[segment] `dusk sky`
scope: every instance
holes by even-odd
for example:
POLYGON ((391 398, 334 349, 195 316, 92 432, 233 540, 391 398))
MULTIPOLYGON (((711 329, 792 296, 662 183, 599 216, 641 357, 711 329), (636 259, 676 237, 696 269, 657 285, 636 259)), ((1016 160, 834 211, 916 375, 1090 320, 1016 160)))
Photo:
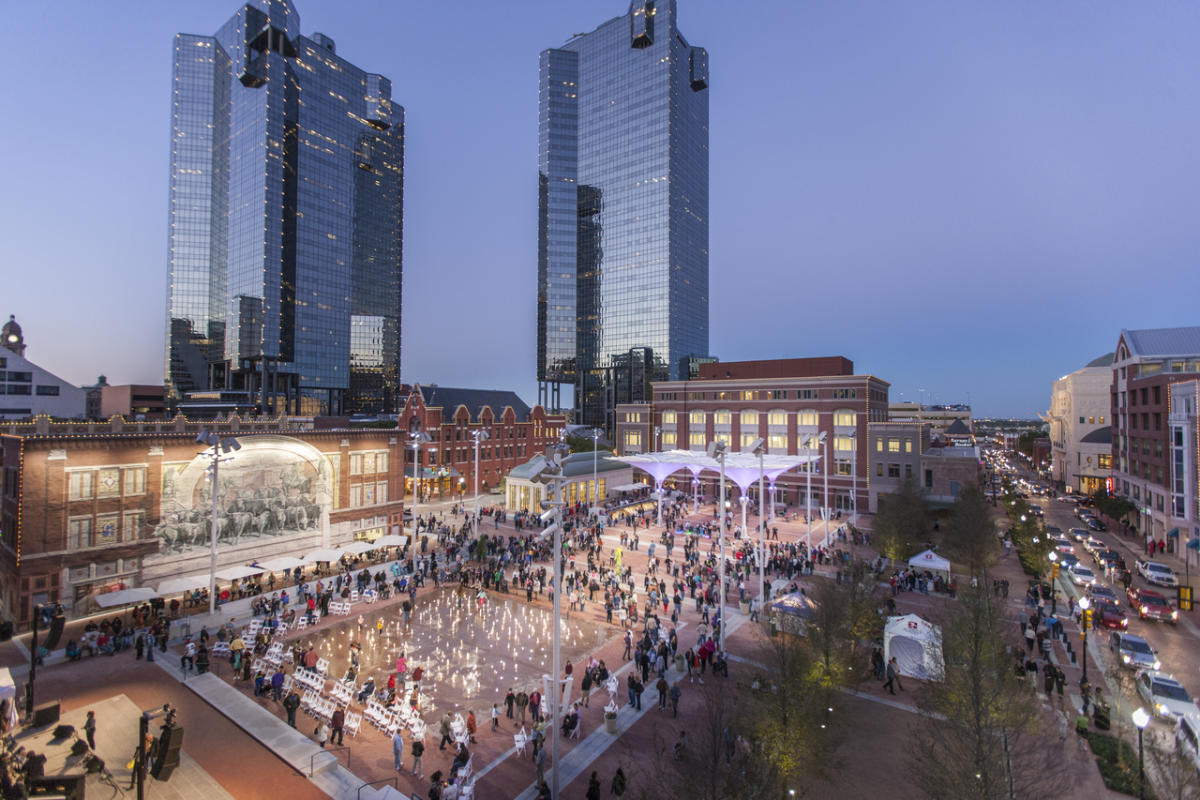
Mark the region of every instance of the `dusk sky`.
MULTIPOLYGON (((1120 329, 1200 324, 1200 4, 1179 2, 819 2, 678 0, 681 31, 710 54, 710 189, 711 351, 722 360, 838 355, 892 383, 891 398, 973 403, 977 416, 1032 416, 1048 406, 1051 381, 1114 347, 1120 329)), ((74 383, 163 382, 172 39, 177 31, 211 35, 239 8, 235 2, 68 2, 7 4, 3 10, 0 247, 7 287, 2 316, 18 315, 34 362, 74 383)), ((393 97, 407 111, 403 380, 513 390, 536 401, 535 340, 538 53, 627 10, 627 0, 461 0, 451 3, 372 0, 295 0, 305 34, 326 33, 345 59, 393 80, 393 97)))

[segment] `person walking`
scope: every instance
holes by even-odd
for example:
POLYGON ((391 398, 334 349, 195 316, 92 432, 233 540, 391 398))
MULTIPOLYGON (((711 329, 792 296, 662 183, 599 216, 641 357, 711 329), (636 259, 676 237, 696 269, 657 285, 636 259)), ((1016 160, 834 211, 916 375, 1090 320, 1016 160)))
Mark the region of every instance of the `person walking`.
POLYGON ((655 686, 658 693, 657 700, 657 706, 658 710, 662 710, 666 708, 666 704, 670 687, 665 678, 660 676, 655 686))
POLYGON ((681 691, 677 683, 670 688, 669 695, 672 711, 672 717, 678 717, 678 706, 681 695, 681 691))
POLYGON ((423 776, 423 770, 422 761, 424 749, 424 744, 422 740, 418 739, 414 739, 411 746, 411 751, 413 758, 413 768, 412 773, 420 780, 423 776))
POLYGON ((522 690, 516 696, 515 701, 517 713, 517 718, 513 727, 523 727, 525 723, 525 716, 526 710, 529 700, 528 695, 522 690))
POLYGON ((83 727, 85 732, 87 744, 92 751, 96 750, 95 736, 96 728, 96 719, 94 710, 87 711, 87 717, 83 727))
POLYGON ((620 798, 624 795, 627 788, 627 780, 622 768, 619 765, 613 778, 611 785, 611 789, 610 793, 620 798))
POLYGON ((600 783, 598 778, 597 771, 592 771, 588 784, 585 796, 585 800, 600 800, 600 783))
POLYGON ((293 688, 284 700, 283 704, 287 714, 287 722, 290 727, 296 728, 296 712, 301 704, 301 699, 298 693, 293 688))
POLYGON ((451 719, 448 713, 445 713, 439 723, 439 731, 441 735, 441 740, 439 744, 439 750, 444 750, 447 743, 453 743, 453 739, 451 733, 451 719))
POLYGON ((888 689, 890 693, 894 695, 895 691, 893 685, 899 686, 900 690, 903 691, 903 688, 899 681, 898 669, 895 656, 888 661, 886 668, 886 681, 882 687, 888 689))
POLYGON ((545 747, 542 747, 537 750, 537 753, 534 758, 536 773, 538 783, 544 782, 544 773, 546 764, 548 760, 547 752, 545 747))
POLYGON ((329 728, 325 722, 321 721, 318 725, 314 734, 319 745, 323 749, 324 749, 329 738, 329 728))

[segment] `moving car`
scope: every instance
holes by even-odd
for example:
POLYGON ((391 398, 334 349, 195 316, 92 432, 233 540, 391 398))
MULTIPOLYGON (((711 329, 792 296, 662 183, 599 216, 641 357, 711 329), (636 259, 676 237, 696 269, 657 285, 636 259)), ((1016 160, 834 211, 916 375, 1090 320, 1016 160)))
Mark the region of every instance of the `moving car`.
POLYGON ((1089 593, 1094 602, 1105 602, 1120 606, 1120 599, 1116 592, 1104 585, 1099 583, 1094 583, 1089 588, 1089 593))
POLYGON ((1161 668, 1161 663, 1156 653, 1142 637, 1119 631, 1113 631, 1110 640, 1110 648, 1118 657, 1123 665, 1132 669, 1146 669, 1157 670, 1161 668))
POLYGON ((1090 554, 1094 556, 1098 552, 1103 549, 1107 549, 1107 544, 1102 540, 1096 537, 1089 535, 1088 539, 1083 540, 1082 544, 1085 550, 1090 554))
POLYGON ((1177 624, 1178 616, 1178 611, 1172 608, 1166 598, 1158 592, 1131 587, 1126 591, 1131 608, 1138 613, 1141 619, 1152 619, 1177 624))
POLYGON ((1031 504, 1029 507, 1029 511, 1035 516, 1040 517, 1044 516, 1044 509, 1039 505, 1035 504, 1031 504))
POLYGON ((1059 537, 1055 537, 1051 539, 1054 542, 1056 550, 1061 553, 1065 553, 1069 554, 1074 553, 1074 547, 1068 539, 1059 537))
POLYGON ((1095 583, 1096 577, 1092 570, 1079 564, 1076 564, 1067 570, 1071 582, 1078 586, 1089 586, 1095 583))
POLYGON ((1114 630, 1123 630, 1127 628, 1128 621, 1124 613, 1119 606, 1111 602, 1097 601, 1093 608, 1093 622, 1096 627, 1114 630))
POLYGON ((1079 560, 1077 556, 1073 554, 1063 554, 1059 557, 1058 561, 1062 569, 1066 570, 1079 563, 1079 560))
POLYGON ((1150 583, 1155 585, 1173 587, 1179 582, 1172 568, 1160 562, 1148 560, 1138 560, 1135 565, 1136 571, 1150 583))
POLYGON ((1200 713, 1194 701, 1183 686, 1171 675, 1155 670, 1143 670, 1137 675, 1136 682, 1139 695, 1151 706, 1155 715, 1165 719, 1175 720, 1182 716, 1200 713))
POLYGON ((1087 526, 1094 531, 1101 532, 1107 530, 1103 522, 1094 517, 1089 517, 1086 521, 1087 526))
POLYGON ((1089 538, 1091 533, 1086 529, 1077 527, 1069 529, 1069 535, 1077 542, 1083 542, 1089 538))

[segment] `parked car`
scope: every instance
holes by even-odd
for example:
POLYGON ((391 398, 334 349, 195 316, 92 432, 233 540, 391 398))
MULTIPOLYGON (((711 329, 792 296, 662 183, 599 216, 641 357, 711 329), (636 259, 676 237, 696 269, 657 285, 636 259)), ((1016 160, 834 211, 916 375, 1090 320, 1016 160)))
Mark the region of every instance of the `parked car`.
POLYGON ((1172 568, 1160 562, 1148 560, 1138 560, 1135 565, 1136 571, 1151 584, 1162 586, 1173 587, 1177 585, 1177 578, 1172 568))
POLYGON ((1097 518, 1091 517, 1087 519, 1086 523, 1089 528, 1094 531, 1101 532, 1106 531, 1107 529, 1103 522, 1097 518))
POLYGON ((1094 606, 1093 621, 1096 627, 1114 630, 1125 630, 1128 625, 1128 620, 1120 607, 1111 602, 1097 601, 1094 606))
POLYGON ((1107 544, 1102 540, 1094 536, 1090 536, 1083 541, 1083 546, 1086 551, 1094 557, 1096 553, 1103 549, 1107 549, 1107 544))
POLYGON ((1094 572, 1090 569, 1081 565, 1076 564, 1067 571, 1071 581, 1078 586, 1089 586, 1095 583, 1096 579, 1094 572))
POLYGON ((1069 536, 1077 542, 1083 542, 1091 536, 1088 530, 1084 528, 1080 528, 1076 527, 1069 530, 1069 536))
POLYGON ((1089 588, 1089 594, 1094 602, 1107 602, 1115 605, 1120 606, 1120 599, 1117 593, 1110 588, 1102 584, 1094 583, 1089 588))
POLYGON ((1068 539, 1057 537, 1053 537, 1052 540, 1054 542, 1056 550, 1061 553, 1074 553, 1074 547, 1068 539))
POLYGON ((1194 768, 1200 771, 1200 715, 1186 714, 1178 718, 1175 733, 1175 739, 1180 752, 1194 768))
POLYGON ((1177 624, 1178 616, 1178 611, 1172 608, 1166 598, 1160 593, 1131 586, 1126 593, 1132 610, 1138 612, 1140 619, 1152 619, 1177 624))
POLYGON ((1156 653, 1142 637, 1136 635, 1118 631, 1114 631, 1110 638, 1110 650, 1115 653, 1123 665, 1132 669, 1148 669, 1157 670, 1161 668, 1161 663, 1156 653))
POLYGON ((1044 509, 1039 505, 1035 504, 1031 504, 1029 507, 1029 511, 1035 516, 1040 517, 1044 517, 1044 509))
POLYGON ((1155 715, 1165 719, 1175 720, 1182 716, 1200 713, 1194 701, 1183 686, 1172 675, 1156 670, 1144 670, 1137 675, 1136 681, 1138 692, 1146 703, 1150 705, 1155 715))
POLYGON ((1063 570, 1069 569, 1079 563, 1079 558, 1073 554, 1062 554, 1059 558, 1058 562, 1063 570))

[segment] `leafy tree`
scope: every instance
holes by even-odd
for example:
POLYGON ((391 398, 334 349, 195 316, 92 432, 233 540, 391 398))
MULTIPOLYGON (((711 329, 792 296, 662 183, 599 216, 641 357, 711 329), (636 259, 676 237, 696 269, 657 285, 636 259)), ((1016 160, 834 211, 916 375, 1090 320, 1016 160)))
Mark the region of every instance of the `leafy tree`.
POLYGON ((1056 755, 1047 746, 1043 719, 1032 686, 1015 672, 1012 646, 1006 647, 1000 631, 1012 629, 1001 608, 995 606, 985 586, 979 590, 965 589, 943 629, 944 681, 932 681, 917 693, 918 706, 926 717, 914 724, 908 750, 915 774, 914 787, 920 795, 935 800, 1004 800, 1017 797, 1034 799, 1054 797, 1062 790, 1060 772, 1053 764, 1056 755))
POLYGON ((1001 549, 989 503, 983 491, 977 487, 971 486, 960 494, 951 510, 942 539, 942 554, 952 560, 965 565, 973 577, 981 576, 998 561, 1001 549))
POLYGON ((866 670, 868 643, 881 632, 881 620, 874 596, 876 588, 872 573, 861 563, 845 574, 841 584, 827 579, 815 580, 811 596, 817 607, 808 622, 807 636, 815 657, 812 676, 814 684, 826 689, 856 685, 869 676, 866 670))
POLYGON ((566 442, 569 448, 569 453, 591 452, 597 449, 604 452, 612 452, 611 447, 604 444, 602 438, 598 448, 595 441, 589 436, 575 436, 566 436, 566 442))
POLYGON ((873 541, 880 547, 880 552, 894 562, 908 557, 915 552, 916 545, 925 539, 929 518, 929 510, 918 486, 912 478, 906 478, 896 493, 881 496, 873 527, 873 541))

